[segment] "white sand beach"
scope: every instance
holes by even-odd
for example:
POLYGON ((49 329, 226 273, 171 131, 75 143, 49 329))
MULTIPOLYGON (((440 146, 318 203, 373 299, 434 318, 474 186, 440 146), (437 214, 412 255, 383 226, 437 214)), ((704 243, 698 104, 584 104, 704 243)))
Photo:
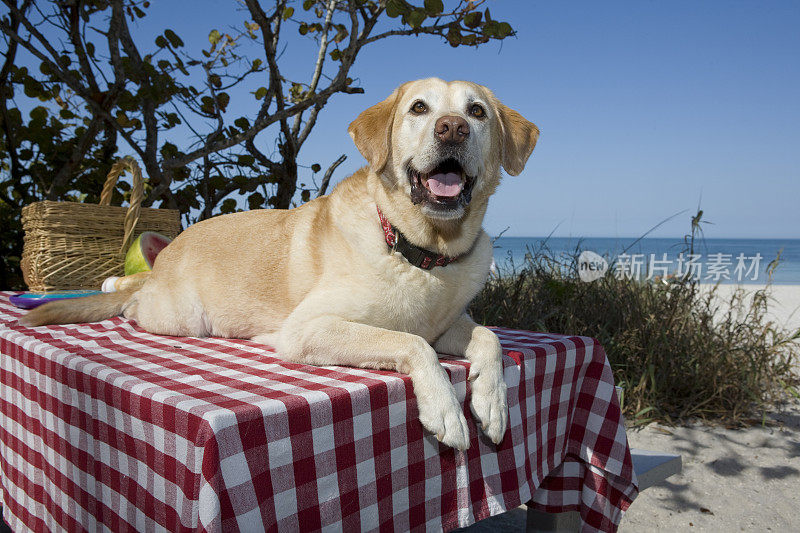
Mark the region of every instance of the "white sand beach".
MULTIPOLYGON (((769 296, 768 311, 768 318, 779 325, 796 331, 800 326, 800 285, 772 285, 768 287, 764 285, 746 285, 720 284, 716 290, 717 299, 720 303, 720 311, 726 311, 725 303, 729 302, 734 291, 741 289, 751 297, 755 291, 766 289, 769 296)), ((709 291, 715 286, 712 285, 701 285, 702 290, 709 291)))
MULTIPOLYGON (((628 436, 631 447, 681 454, 683 462, 683 472, 643 492, 634 502, 621 523, 620 531, 628 533, 654 531, 800 531, 800 402, 795 401, 768 414, 763 423, 742 429, 733 429, 697 424, 679 427, 652 425, 640 430, 629 430, 628 436)), ((768 308, 768 318, 793 331, 800 327, 800 285, 776 285, 769 288, 771 298, 768 308)), ((727 301, 736 285, 720 285, 716 291, 722 302, 727 301)), ((745 284, 744 289, 750 293, 763 287, 745 284)))
POLYGON ((670 532, 679 531, 774 531, 779 532, 800 531, 800 404, 795 402, 780 412, 769 413, 765 424, 742 429, 730 429, 699 424, 679 427, 652 425, 642 430, 628 430, 630 446, 682 455, 683 472, 639 494, 622 520, 619 531, 626 533, 656 531, 670 532))

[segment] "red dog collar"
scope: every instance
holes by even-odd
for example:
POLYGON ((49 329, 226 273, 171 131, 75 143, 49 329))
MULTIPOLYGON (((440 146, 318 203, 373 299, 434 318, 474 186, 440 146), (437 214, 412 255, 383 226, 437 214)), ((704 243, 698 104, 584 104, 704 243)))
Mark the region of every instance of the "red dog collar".
POLYGON ((414 266, 425 270, 429 270, 436 266, 445 266, 459 259, 462 256, 448 257, 417 246, 409 242, 401 232, 391 225, 379 208, 377 209, 381 225, 385 235, 385 240, 390 250, 399 252, 414 266))

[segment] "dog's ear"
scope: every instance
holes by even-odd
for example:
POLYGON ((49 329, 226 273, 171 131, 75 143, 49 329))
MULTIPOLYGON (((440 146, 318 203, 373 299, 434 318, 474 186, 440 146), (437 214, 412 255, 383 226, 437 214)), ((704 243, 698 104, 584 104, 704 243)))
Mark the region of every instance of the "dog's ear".
POLYGON ((522 115, 510 108, 498 102, 497 107, 501 125, 502 159, 502 164, 508 174, 515 176, 521 173, 538 140, 539 130, 536 125, 525 119, 522 115))
POLYGON ((360 153, 366 158, 375 172, 380 173, 386 165, 389 153, 390 139, 395 107, 400 93, 399 87, 386 99, 362 112, 348 127, 348 131, 360 153))

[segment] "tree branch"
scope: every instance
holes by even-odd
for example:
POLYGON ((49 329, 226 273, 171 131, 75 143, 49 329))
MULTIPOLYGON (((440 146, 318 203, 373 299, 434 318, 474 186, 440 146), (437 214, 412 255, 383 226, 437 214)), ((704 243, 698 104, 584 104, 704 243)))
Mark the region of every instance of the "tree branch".
MULTIPOLYGON (((326 14, 324 22, 323 29, 320 39, 318 54, 312 79, 309 85, 308 94, 313 94, 316 90, 321 74, 327 51, 328 41, 328 36, 331 21, 336 3, 336 0, 329 0, 326 9, 326 14)), ((291 131, 292 136, 297 137, 301 126, 302 116, 302 112, 296 115, 291 131)), ((312 112, 314 117, 319 110, 316 106, 312 112)), ((303 143, 298 142, 298 145, 303 143)))
MULTIPOLYGON (((18 45, 17 40, 9 39, 8 47, 3 65, 0 71, 0 83, 5 83, 9 75, 15 59, 18 45)), ((21 19, 27 11, 33 0, 25 0, 22 5, 21 8, 10 14, 11 26, 15 32, 18 29, 21 19)))
POLYGON ((433 25, 431 26, 426 26, 415 28, 396 30, 390 30, 380 34, 375 35, 363 41, 362 46, 369 44, 376 41, 390 36, 403 35, 405 36, 422 34, 441 35, 441 32, 448 29, 448 25, 433 25))
MULTIPOLYGON (((51 46, 49 42, 30 22, 24 14, 24 13, 19 10, 16 5, 8 0, 2 0, 4 4, 8 7, 16 19, 21 22, 25 27, 43 46, 50 54, 54 60, 58 61, 59 55, 55 49, 51 46)), ((26 42, 18 41, 21 44, 27 48, 26 42)), ((3 27, 8 27, 4 22, 0 21, 3 27)))
POLYGON ((273 161, 268 158, 265 154, 256 148, 254 141, 254 136, 245 141, 245 149, 258 161, 267 168, 270 173, 272 173, 276 165, 273 161))
MULTIPOLYGON (((158 126, 155 114, 155 103, 152 98, 143 98, 141 110, 145 129, 145 148, 142 160, 154 188, 145 203, 150 204, 153 200, 166 192, 169 187, 169 177, 163 173, 158 163, 158 126)), ((122 0, 114 0, 112 4, 112 18, 116 18, 119 24, 119 40, 137 75, 139 85, 149 93, 152 88, 152 81, 130 33, 124 14, 122 0)))
POLYGON ((80 3, 60 6, 62 10, 61 12, 64 19, 69 36, 79 63, 81 73, 89 85, 90 90, 94 93, 99 93, 100 91, 85 49, 80 32, 80 3))
POLYGON ((205 147, 193 151, 181 157, 172 158, 161 163, 163 168, 174 168, 184 166, 208 153, 220 151, 252 138, 259 132, 278 121, 286 119, 294 114, 328 98, 335 92, 345 92, 350 93, 363 92, 363 89, 345 87, 341 84, 333 84, 314 96, 283 110, 264 117, 259 117, 248 130, 215 142, 205 147))
POLYGON ((121 90, 125 85, 125 77, 119 48, 120 20, 112 16, 109 21, 109 27, 106 35, 112 69, 115 77, 114 84, 117 90, 121 90))
POLYGON ((91 146, 103 122, 101 118, 95 115, 90 122, 85 132, 76 144, 72 152, 67 160, 59 169, 45 193, 45 200, 56 200, 62 191, 60 190, 68 181, 83 160, 86 153, 91 146))
POLYGON ((326 192, 331 178, 333 173, 338 166, 346 160, 347 156, 343 153, 337 160, 332 163, 326 171, 324 175, 323 179, 318 189, 317 197, 323 196, 326 192))
MULTIPOLYGON (((347 87, 346 79, 350 69, 361 46, 359 43, 359 26, 357 10, 358 6, 353 0, 349 0, 347 10, 351 18, 350 38, 348 46, 341 58, 341 64, 335 80, 345 85, 345 89, 340 92, 350 93, 364 93, 363 89, 347 87)), ((315 105, 311 112, 308 120, 302 131, 297 138, 297 144, 298 148, 304 144, 315 124, 319 112, 327 102, 327 97, 325 100, 315 105)), ((369 32, 372 28, 377 20, 377 15, 373 20, 365 22, 365 26, 363 32, 369 32)))
MULTIPOLYGON (((24 173, 18 157, 16 139, 12 128, 9 122, 8 110, 6 104, 10 99, 12 91, 11 85, 8 83, 11 70, 15 59, 18 46, 17 42, 9 37, 9 43, 4 62, 0 72, 0 117, 2 124, 3 132, 6 138, 5 148, 9 155, 10 163, 10 174, 14 183, 20 183, 24 173)), ((10 15, 11 25, 15 31, 18 29, 20 22, 20 15, 13 13, 10 15)), ((21 17, 28 10, 31 4, 31 0, 26 0, 21 7, 21 17)), ((8 195, 9 200, 14 195, 8 195)))
MULTIPOLYGON (((24 39, 15 31, 10 28, 4 21, 0 20, 0 29, 10 37, 21 45, 29 52, 43 62, 47 64, 49 69, 64 83, 69 87, 80 97, 84 100, 93 112, 97 113, 113 125, 135 152, 139 155, 142 160, 145 160, 145 154, 135 141, 100 104, 93 98, 91 93, 84 87, 68 72, 63 71, 59 66, 48 58, 31 44, 28 40, 24 39)), ((14 8, 13 11, 19 11, 14 8)), ((4 3, 9 4, 4 0, 4 3)))

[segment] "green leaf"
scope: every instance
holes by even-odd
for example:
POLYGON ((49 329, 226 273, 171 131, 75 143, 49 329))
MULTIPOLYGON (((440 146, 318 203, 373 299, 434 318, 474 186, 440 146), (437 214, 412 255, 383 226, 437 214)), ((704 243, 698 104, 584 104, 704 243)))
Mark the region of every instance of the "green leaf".
POLYGON ((458 47, 462 41, 462 37, 458 29, 454 27, 451 27, 447 34, 446 38, 447 38, 449 44, 453 47, 458 47))
POLYGON ((177 113, 168 113, 166 114, 167 126, 169 128, 171 128, 178 124, 181 124, 182 122, 180 118, 177 113))
POLYGON ((310 191, 308 190, 303 190, 301 193, 301 200, 304 202, 308 202, 310 198, 310 191))
POLYGON ((180 38, 174 31, 170 29, 166 29, 164 32, 165 37, 169 40, 170 43, 173 47, 178 48, 184 45, 184 42, 180 38))
POLYGON ((263 206, 265 199, 263 195, 259 192, 255 192, 248 197, 248 204, 250 209, 252 210, 261 208, 263 206))
POLYGON ((178 153, 177 146, 174 144, 169 142, 165 142, 163 146, 161 147, 160 151, 162 156, 166 159, 170 159, 175 157, 178 153))
POLYGON ((208 181, 209 186, 215 189, 223 189, 226 185, 226 179, 222 176, 217 174, 211 177, 208 181))
POLYGON ((217 88, 221 87, 222 83, 220 76, 216 74, 211 74, 213 75, 209 76, 209 81, 213 87, 217 88))
POLYGON ((345 25, 339 25, 337 29, 337 33, 334 37, 334 42, 339 43, 343 41, 349 34, 348 30, 343 26, 345 25))
POLYGON ((167 40, 164 36, 160 35, 156 37, 155 42, 156 46, 160 48, 164 48, 168 46, 167 40))
POLYGON ((256 99, 262 99, 266 96, 267 92, 267 88, 265 87, 260 87, 255 91, 255 95, 256 99))
POLYGON ((211 97, 207 96, 203 96, 201 99, 201 103, 200 107, 201 111, 205 113, 210 115, 214 114, 214 101, 211 97))
POLYGON ((294 8, 292 7, 286 7, 283 12, 282 15, 283 20, 286 20, 290 18, 294 13, 294 8))
MULTIPOLYGON (((234 125, 243 130, 245 130, 249 129, 250 125, 249 121, 247 118, 243 117, 239 117, 234 121, 234 125)), ((242 164, 241 161, 241 157, 244 157, 239 155, 240 159, 240 164, 242 164)), ((253 156, 248 156, 251 157, 253 156)))
MULTIPOLYGON (((248 154, 239 154, 237 160, 237 164, 244 166, 250 166, 255 163, 255 159, 252 155, 248 154)), ((241 120, 240 118, 236 120, 241 120)))
POLYGON ((319 172, 321 169, 321 165, 320 165, 316 163, 314 164, 312 164, 311 169, 313 173, 319 172))
POLYGON ((469 28, 476 28, 480 24, 482 17, 482 13, 476 11, 469 13, 464 17, 463 21, 465 26, 469 28))
POLYGON ((638 418, 645 414, 646 414, 655 410, 655 406, 649 406, 637 412, 634 416, 634 418, 638 418))
MULTIPOLYGON (((248 181, 246 177, 242 175, 237 175, 233 177, 233 181, 239 188, 239 194, 244 194, 246 186, 248 185, 248 181)), ((238 156, 241 158, 242 156, 238 156)))
POLYGON ((316 0, 304 0, 303 5, 303 9, 307 11, 314 5, 315 1, 316 0))
POLYGON ((425 10, 429 16, 434 16, 439 14, 443 12, 444 6, 442 0, 425 0, 424 5, 425 10))
POLYGON ((260 27, 259 24, 258 24, 254 22, 246 21, 245 20, 244 25, 247 30, 248 34, 252 39, 256 39, 257 37, 255 33, 260 27))
POLYGON ((498 24, 496 32, 497 36, 501 39, 507 37, 513 33, 513 29, 509 23, 505 22, 502 22, 498 24))
POLYGON ((42 106, 37 106, 30 111, 30 115, 31 119, 36 120, 44 121, 47 119, 48 113, 47 109, 42 106))
POLYGON ((229 198, 224 200, 220 208, 221 213, 224 214, 233 213, 236 209, 236 200, 229 198))
POLYGON ((333 61, 337 61, 341 59, 341 53, 339 49, 333 49, 335 50, 331 51, 330 56, 333 61))
POLYGON ((124 111, 118 111, 116 115, 116 119, 119 125, 124 128, 131 126, 132 122, 124 111))
POLYGON ((424 21, 427 16, 425 10, 419 9, 415 9, 407 15, 406 20, 409 26, 416 29, 420 27, 424 21))
POLYGON ((402 0, 387 0, 386 5, 386 12, 387 16, 391 18, 395 18, 408 12, 408 8, 402 0))
POLYGON ((219 109, 223 112, 225 111, 230 101, 230 97, 228 93, 221 92, 217 96, 216 102, 219 109))
POLYGON ((209 42, 213 45, 217 45, 221 39, 221 35, 218 30, 214 29, 209 34, 209 42))
POLYGON ((301 35, 305 35, 307 34, 309 30, 309 26, 304 22, 302 23, 301 23, 298 29, 298 30, 301 35))
POLYGON ((495 21, 487 21, 484 25, 482 31, 483 34, 488 37, 498 37, 498 32, 499 24, 495 21))

